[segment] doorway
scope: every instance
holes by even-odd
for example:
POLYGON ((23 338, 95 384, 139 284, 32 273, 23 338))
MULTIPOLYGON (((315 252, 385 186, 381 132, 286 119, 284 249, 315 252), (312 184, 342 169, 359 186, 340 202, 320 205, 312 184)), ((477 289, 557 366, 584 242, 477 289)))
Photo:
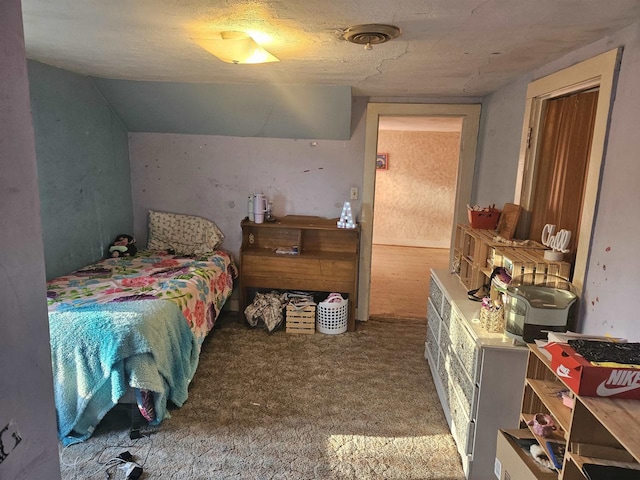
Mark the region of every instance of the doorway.
MULTIPOLYGON (((360 222, 361 228, 361 244, 359 270, 359 302, 357 312, 357 320, 368 320, 371 282, 371 265, 373 242, 373 227, 376 168, 378 149, 378 129, 380 118, 387 116, 412 116, 451 117, 462 118, 462 125, 452 225, 466 221, 467 213, 467 204, 471 202, 471 195, 475 163, 480 111, 480 105, 474 104, 409 104, 371 103, 367 106, 366 123, 365 156, 360 222)), ((388 168, 393 168, 393 157, 388 157, 388 168)), ((428 278, 429 274, 428 269, 423 269, 423 275, 428 278)), ((451 264, 451 252, 447 263, 451 264)), ((453 240, 453 227, 450 235, 453 240)))
POLYGON ((579 241, 578 227, 580 223, 586 176, 591 147, 598 95, 599 91, 595 89, 574 93, 548 100, 545 105, 541 125, 540 153, 537 162, 537 173, 534 184, 529 238, 540 239, 546 223, 558 226, 556 231, 564 229, 572 233, 563 259, 571 264, 575 262, 575 247, 579 241))
POLYGON ((595 103, 595 116, 592 128, 578 222, 574 233, 578 241, 572 245, 575 256, 571 281, 579 296, 581 296, 587 267, 594 221, 611 104, 614 96, 616 78, 622 52, 622 48, 617 48, 532 82, 528 87, 514 201, 524 208, 518 225, 517 238, 529 238, 534 202, 535 181, 541 168, 539 162, 544 112, 549 100, 580 92, 598 89, 598 94, 595 103))
POLYGON ((413 116, 381 116, 379 120, 374 209, 369 316, 394 321, 419 320, 425 322, 429 282, 426 273, 432 268, 448 268, 454 211, 457 173, 460 155, 460 142, 463 118, 459 117, 413 116))

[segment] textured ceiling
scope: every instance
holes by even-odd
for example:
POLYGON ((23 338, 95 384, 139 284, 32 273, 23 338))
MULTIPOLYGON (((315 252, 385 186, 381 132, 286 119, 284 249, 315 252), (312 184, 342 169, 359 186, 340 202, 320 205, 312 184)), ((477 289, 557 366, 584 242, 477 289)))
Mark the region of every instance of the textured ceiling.
POLYGON ((355 95, 378 96, 482 96, 495 90, 523 74, 640 19, 640 0, 405 0, 401 1, 377 0, 134 0, 22 0, 27 54, 29 58, 79 73, 93 76, 118 79, 199 83, 351 86, 355 95), (194 38, 215 34, 224 30, 238 30, 260 34, 263 46, 280 58, 281 62, 259 65, 236 65, 223 63, 198 46, 194 38), (369 50, 341 39, 341 32, 349 26, 364 23, 386 23, 398 26, 403 31, 399 38, 369 50))

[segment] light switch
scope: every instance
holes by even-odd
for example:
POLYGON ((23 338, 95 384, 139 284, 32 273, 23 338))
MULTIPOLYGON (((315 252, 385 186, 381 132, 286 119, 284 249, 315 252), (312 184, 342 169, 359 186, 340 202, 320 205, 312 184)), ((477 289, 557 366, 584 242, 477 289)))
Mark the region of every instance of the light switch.
POLYGON ((357 187, 353 187, 351 188, 350 199, 353 200, 357 200, 358 198, 358 189, 357 187))

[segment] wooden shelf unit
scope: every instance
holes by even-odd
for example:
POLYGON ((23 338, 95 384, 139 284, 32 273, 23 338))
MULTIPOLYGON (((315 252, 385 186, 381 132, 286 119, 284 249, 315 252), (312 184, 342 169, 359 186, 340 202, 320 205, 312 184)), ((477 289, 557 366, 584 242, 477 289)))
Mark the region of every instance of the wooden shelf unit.
POLYGON ((488 242, 493 240, 489 237, 489 231, 474 229, 466 224, 457 224, 456 229, 454 248, 454 256, 459 265, 459 270, 457 270, 457 274, 464 288, 468 291, 479 287, 485 283, 486 279, 484 270, 487 268, 487 259, 489 252, 489 247, 488 242))
POLYGON ((544 246, 538 242, 530 240, 526 245, 511 245, 495 241, 496 232, 491 230, 473 229, 469 224, 457 224, 454 245, 454 258, 459 265, 459 269, 455 269, 462 285, 469 291, 487 284, 492 272, 495 267, 504 267, 512 277, 522 277, 523 284, 530 284, 555 286, 556 277, 569 278, 571 267, 569 263, 561 261, 551 261, 544 259, 544 246))
MULTIPOLYGON (((558 473, 559 480, 584 480, 588 477, 582 473, 582 464, 587 463, 622 466, 636 470, 640 479, 640 400, 622 400, 594 397, 584 397, 575 395, 575 404, 573 409, 566 407, 556 393, 569 388, 561 379, 555 375, 548 359, 535 344, 530 344, 521 415, 521 428, 529 428, 527 422, 537 413, 548 413, 554 418, 559 429, 555 432, 553 440, 565 441, 567 446, 563 467, 558 473)), ((536 437, 541 446, 545 448, 545 439, 536 437)))
POLYGON ((349 307, 348 330, 355 331, 355 312, 357 301, 360 232, 359 225, 354 229, 337 228, 337 220, 311 216, 286 216, 275 221, 257 224, 246 219, 241 222, 242 234, 242 243, 240 251, 240 273, 241 307, 243 312, 249 302, 249 289, 295 290, 321 292, 337 292, 348 295, 349 307), (298 247, 298 255, 276 254, 277 247, 298 247))

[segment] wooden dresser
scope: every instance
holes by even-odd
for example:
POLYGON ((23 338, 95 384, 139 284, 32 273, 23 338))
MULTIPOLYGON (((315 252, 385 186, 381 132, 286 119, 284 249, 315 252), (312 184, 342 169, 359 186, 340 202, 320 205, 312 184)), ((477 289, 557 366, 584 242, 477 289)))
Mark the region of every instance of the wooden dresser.
POLYGON ((359 226, 354 229, 337 228, 337 220, 311 216, 285 216, 275 221, 257 224, 246 219, 242 221, 242 244, 240 252, 240 274, 241 306, 243 311, 251 300, 250 289, 294 290, 322 292, 337 292, 348 295, 349 307, 348 330, 352 332, 355 328, 355 314, 357 303, 360 230, 359 226), (291 248, 296 246, 298 253, 294 255, 276 253, 277 248, 291 248))
POLYGON ((445 270, 432 270, 427 313, 428 320, 425 353, 443 410, 460 454, 466 479, 485 480, 494 478, 493 470, 496 451, 496 433, 499 428, 507 427, 518 428, 522 397, 522 379, 525 374, 528 349, 523 346, 514 346, 510 339, 499 333, 489 333, 481 327, 478 317, 480 303, 468 300, 466 288, 462 286, 457 276, 445 270))

